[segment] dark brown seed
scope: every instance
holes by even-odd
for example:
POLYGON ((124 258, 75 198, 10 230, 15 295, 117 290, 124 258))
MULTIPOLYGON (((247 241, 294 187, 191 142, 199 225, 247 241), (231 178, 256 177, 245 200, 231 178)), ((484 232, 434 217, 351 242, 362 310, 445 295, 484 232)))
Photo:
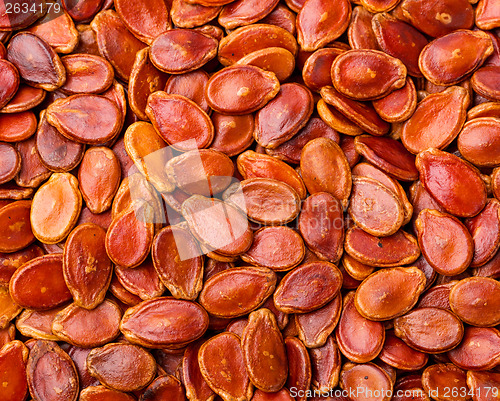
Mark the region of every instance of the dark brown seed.
POLYGON ((0 114, 0 140, 7 142, 14 142, 26 140, 35 133, 37 125, 36 117, 32 111, 25 111, 23 112, 8 114, 0 114))
POLYGON ((333 195, 323 192, 319 192, 308 197, 303 204, 299 220, 299 230, 303 238, 307 245, 319 258, 331 261, 335 263, 340 259, 343 251, 344 229, 343 210, 341 204, 333 195))
POLYGON ((311 360, 312 376, 312 380, 311 382, 313 389, 323 392, 328 391, 328 389, 336 387, 339 381, 339 375, 341 367, 341 355, 338 346, 331 335, 327 340, 325 345, 321 347, 312 349, 309 352, 311 360))
POLYGON ((19 87, 20 82, 19 73, 15 66, 7 60, 0 59, 0 74, 2 81, 2 86, 0 90, 0 109, 9 103, 16 93, 19 87))
POLYGON ((139 390, 147 386, 153 379, 156 372, 156 362, 149 352, 138 346, 129 344, 114 343, 110 343, 101 348, 94 348, 89 354, 87 358, 87 364, 90 374, 95 377, 102 383, 115 390, 127 392, 139 390))
POLYGON ((206 400, 215 394, 209 386, 203 377, 198 360, 198 356, 199 350, 202 344, 202 341, 197 341, 186 348, 182 361, 182 379, 188 399, 206 400))
POLYGON ((157 91, 149 96, 146 108, 146 113, 160 136, 170 145, 180 150, 186 151, 198 148, 205 148, 209 146, 213 139, 214 135, 214 128, 212 122, 209 117, 203 109, 190 99, 180 95, 170 95, 165 92, 157 91), (189 116, 188 118, 180 119, 180 115, 189 116))
POLYGON ((451 308, 460 318, 464 322, 475 326, 484 327, 496 326, 500 320, 499 296, 500 292, 500 283, 494 279, 483 277, 472 277, 459 281, 451 290, 449 299, 451 308))
POLYGON ((399 338, 395 336, 393 332, 389 331, 386 335, 384 344, 382 350, 379 355, 379 358, 384 362, 395 368, 407 371, 414 371, 420 369, 428 363, 428 355, 424 353, 415 350, 411 348, 399 338))
POLYGON ((312 348, 320 347, 325 344, 328 338, 335 328, 339 320, 342 307, 342 298, 339 294, 325 306, 315 311, 307 313, 295 315, 295 322, 299 337, 307 348, 312 348))
POLYGON ((319 0, 308 0, 300 10, 297 16, 297 29, 298 41, 302 49, 306 51, 314 51, 339 37, 348 27, 351 15, 351 5, 349 1, 344 0, 332 3, 326 3, 319 0))
POLYGON ((304 243, 300 235, 295 231, 288 227, 265 227, 255 232, 252 245, 245 254, 241 255, 242 260, 253 265, 268 267, 276 271, 284 271, 292 269, 301 262, 305 254, 305 248, 304 243))
POLYGON ((56 315, 66 307, 60 306, 46 311, 39 311, 31 309, 26 309, 16 318, 16 328, 22 335, 36 339, 55 341, 59 341, 60 340, 58 336, 52 333, 52 324, 56 315))
POLYGON ((266 148, 273 149, 290 139, 306 124, 312 113, 314 105, 312 94, 308 89, 298 84, 292 83, 281 85, 280 91, 274 99, 256 113, 254 137, 257 143, 266 148))
POLYGON ((403 267, 397 267, 380 270, 374 273, 364 280, 361 285, 357 288, 354 302, 357 310, 361 315, 370 320, 381 321, 388 320, 403 315, 411 309, 416 303, 425 286, 426 281, 425 276, 422 271, 415 267, 401 268, 403 267))
POLYGON ((390 267, 399 266, 412 263, 418 259, 420 252, 416 238, 409 234, 401 230, 390 236, 381 238, 370 235, 357 227, 355 227, 348 230, 346 234, 345 245, 345 251, 356 260, 370 266, 379 266, 390 267))
POLYGON ((60 134, 58 130, 47 122, 46 115, 46 111, 42 111, 36 135, 36 149, 39 157, 42 164, 50 170, 56 172, 65 172, 70 171, 78 165, 83 158, 85 146, 82 144, 69 139, 60 134))
POLYGON ((17 304, 27 308, 45 310, 56 307, 66 302, 71 299, 71 295, 64 281, 62 265, 62 254, 56 254, 54 255, 46 255, 33 259, 25 264, 15 272, 10 281, 9 287, 11 295, 17 304))
POLYGON ((178 300, 168 297, 160 297, 150 300, 141 302, 137 306, 127 309, 120 324, 120 329, 125 336, 130 342, 139 344, 146 347, 155 348, 170 347, 187 344, 196 340, 204 334, 208 327, 208 316, 206 311, 197 304, 189 301, 182 300, 178 300))
POLYGON ((26 369, 26 365, 28 358, 29 352, 25 345, 20 340, 16 340, 8 343, 0 349, 0 379, 3 385, 0 391, 1 400, 12 401, 19 401, 27 399, 28 387, 26 369))
POLYGON ((385 336, 385 329, 383 323, 369 320, 362 316, 358 311, 355 306, 354 298, 355 296, 354 292, 350 292, 344 297, 342 314, 335 332, 335 336, 339 348, 342 354, 352 361, 358 363, 365 363, 374 359, 381 351, 384 344, 385 336))
POLYGON ((313 262, 304 264, 287 274, 279 284, 274 294, 274 301, 277 308, 286 313, 304 313, 313 311, 320 308, 325 305, 335 297, 340 290, 342 279, 342 274, 335 265, 327 262, 313 262))
POLYGON ((276 285, 276 275, 272 270, 262 267, 245 267, 225 270, 216 274, 206 281, 199 298, 200 304, 212 315, 219 317, 229 318, 243 316, 256 309, 263 304, 268 297, 273 293, 276 285))
POLYGON ((174 226, 168 226, 161 230, 155 237, 153 243, 151 252, 155 269, 161 281, 169 290, 174 297, 182 299, 192 300, 196 299, 202 288, 203 282, 203 260, 201 256, 201 251, 196 241, 189 231, 183 228, 174 226))
POLYGON ((96 147, 91 148, 85 152, 78 171, 78 178, 80 190, 88 208, 94 213, 98 214, 104 212, 109 209, 120 184, 121 172, 119 161, 113 151, 105 146, 96 147))
POLYGON ((121 0, 117 0, 114 3, 115 8, 126 26, 136 37, 147 44, 151 44, 154 38, 171 28, 169 13, 169 6, 172 2, 165 2, 161 0, 137 1, 132 3, 128 1, 121 0))
POLYGON ((149 55, 152 63, 161 71, 172 74, 178 74, 193 71, 201 67, 217 55, 217 51, 218 41, 212 37, 193 30, 183 29, 172 29, 156 37, 152 43, 149 51, 149 55))
POLYGON ((145 44, 138 40, 127 28, 117 13, 112 10, 106 10, 99 13, 91 22, 91 26, 96 35, 99 51, 113 66, 118 77, 127 82, 129 79, 134 62, 136 53, 145 47, 145 44))
POLYGON ((49 91, 53 91, 62 86, 66 80, 66 72, 64 66, 59 57, 51 47, 44 41, 34 34, 26 32, 21 32, 14 36, 10 41, 7 51, 7 59, 16 66, 19 71, 20 76, 29 84, 49 91))
POLYGON ((152 299, 162 295, 165 291, 165 287, 159 278, 154 267, 152 260, 148 257, 145 261, 135 268, 126 268, 119 266, 115 266, 115 273, 118 279, 125 289, 145 300, 152 299))
POLYGON ((198 359, 201 372, 207 383, 214 392, 226 400, 246 400, 250 399, 252 392, 252 388, 246 368, 242 349, 239 337, 232 333, 222 333, 207 340, 201 347, 198 354, 198 359))
POLYGON ((14 113, 27 111, 37 106, 42 103, 45 98, 47 92, 40 88, 35 88, 30 86, 26 84, 21 83, 16 93, 9 103, 2 108, 4 109, 0 109, 0 113, 14 113))
POLYGON ((436 395, 434 399, 438 401, 464 401, 471 398, 468 394, 468 389, 466 381, 466 372, 450 363, 441 363, 427 367, 424 371, 421 379, 422 385, 427 394, 442 394, 438 396, 436 395), (450 394, 445 393, 445 389, 449 389, 450 394), (455 397, 451 392, 457 394, 455 397))
POLYGON ((331 71, 333 84, 339 92, 348 97, 357 100, 372 100, 381 98, 404 86, 406 82, 406 68, 400 60, 378 50, 352 50, 341 53, 333 62, 331 71))
POLYGON ((12 145, 5 143, 0 143, 0 184, 6 183, 14 178, 21 168, 21 159, 20 155, 12 145))
POLYGON ((74 364, 69 355, 60 348, 56 343, 51 341, 37 340, 30 351, 30 356, 27 366, 27 376, 30 393, 34 399, 42 401, 76 401, 78 397, 79 387, 79 378, 74 364))
POLYGON ((106 300, 94 309, 88 310, 72 304, 61 311, 56 315, 52 323, 52 331, 59 339, 76 346, 87 348, 101 346, 113 340, 120 334, 119 325, 122 313, 117 304, 111 301, 106 300))
POLYGON ((429 43, 421 52, 419 58, 419 67, 423 75, 434 84, 447 86, 456 84, 480 66, 488 56, 492 54, 493 48, 491 39, 484 31, 475 31, 461 30, 441 37, 429 43))
POLYGON ((461 342, 464 332, 463 324, 457 316, 451 312, 444 309, 432 307, 427 307, 414 310, 394 320, 394 326, 395 334, 413 348, 422 352, 431 353, 439 353, 447 351, 454 348, 461 342))
POLYGON ((293 188, 283 182, 269 178, 251 178, 231 185, 223 194, 223 199, 228 202, 232 203, 245 212, 250 220, 256 222, 270 225, 287 223, 296 218, 299 212, 300 200, 297 194, 293 188))
POLYGON ((121 128, 122 119, 122 115, 116 103, 106 97, 97 95, 77 94, 64 99, 60 99, 51 104, 47 109, 47 121, 58 129, 58 131, 69 139, 82 143, 93 144, 103 144, 112 139, 116 136, 121 128))
POLYGON ((111 279, 112 271, 112 264, 106 252, 105 243, 105 238, 106 234, 104 229, 93 223, 86 223, 78 226, 72 231, 67 240, 64 248, 63 257, 63 269, 65 281, 73 297, 75 304, 86 309, 92 309, 98 305, 103 301, 111 279))
POLYGON ((499 363, 500 359, 500 332, 496 329, 490 328, 465 327, 464 337, 460 345, 454 349, 448 352, 448 356, 455 365, 463 369, 472 370, 477 370, 490 369, 499 363))
POLYGON ((64 56, 61 60, 66 70, 66 83, 60 88, 63 93, 71 95, 78 93, 93 93, 97 94, 103 92, 109 88, 113 82, 114 76, 113 68, 110 63, 101 57, 88 54, 75 54, 64 56))
POLYGON ((210 111, 206 97, 206 86, 209 79, 209 75, 201 69, 200 69, 186 73, 171 75, 165 85, 164 84, 165 90, 168 94, 175 94, 184 96, 196 103, 198 105, 209 115, 210 111))
POLYGON ((210 251, 215 251, 221 255, 230 256, 234 256, 239 255, 245 252, 250 248, 253 238, 253 233, 249 227, 247 218, 240 210, 228 203, 223 202, 215 198, 207 198, 200 195, 193 195, 182 204, 182 215, 186 220, 191 232, 200 243, 210 251), (221 227, 221 229, 213 229, 216 227, 221 227))
POLYGON ((0 241, 0 251, 9 253, 18 251, 28 246, 35 239, 31 228, 29 215, 32 201, 24 200, 8 204, 0 209, 0 223, 3 228, 3 235, 0 241))
POLYGON ((223 114, 237 115, 250 113, 259 109, 265 105, 278 94, 280 88, 279 81, 273 72, 265 71, 260 68, 250 65, 235 65, 235 66, 224 68, 213 75, 208 82, 206 90, 206 95, 209 106, 214 110, 223 114))
MULTIPOLYGON (((392 394, 393 388, 393 384, 388 374, 383 369, 372 363, 362 364, 355 364, 347 362, 342 368, 340 375, 340 387, 345 391, 355 391, 362 384, 365 393, 369 394, 370 390, 374 394, 378 395, 378 397, 371 397, 371 399, 379 401, 388 401, 392 398, 386 394, 392 394), (374 392, 378 390, 377 394, 374 392)), ((362 395, 359 399, 365 399, 362 395)))
POLYGON ((258 50, 270 47, 282 47, 289 51, 296 57, 298 48, 296 39, 291 33, 281 27, 265 24, 254 24, 238 28, 222 39, 219 46, 218 57, 220 62, 225 66, 231 65, 239 60, 246 55, 258 50))
POLYGON ((288 373, 288 365, 286 355, 285 345, 274 315, 270 310, 264 308, 253 312, 249 316, 248 323, 243 332, 241 339, 244 358, 250 380, 256 387, 264 391, 271 392, 275 392, 282 388, 286 381, 288 373))

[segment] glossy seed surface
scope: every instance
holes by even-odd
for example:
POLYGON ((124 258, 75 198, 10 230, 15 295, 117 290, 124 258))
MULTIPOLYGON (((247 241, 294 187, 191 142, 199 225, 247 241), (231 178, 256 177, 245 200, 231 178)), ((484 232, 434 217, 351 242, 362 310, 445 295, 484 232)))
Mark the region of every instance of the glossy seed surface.
POLYGON ((500 0, 0 0, 0 401, 496 401, 500 384, 500 0))

